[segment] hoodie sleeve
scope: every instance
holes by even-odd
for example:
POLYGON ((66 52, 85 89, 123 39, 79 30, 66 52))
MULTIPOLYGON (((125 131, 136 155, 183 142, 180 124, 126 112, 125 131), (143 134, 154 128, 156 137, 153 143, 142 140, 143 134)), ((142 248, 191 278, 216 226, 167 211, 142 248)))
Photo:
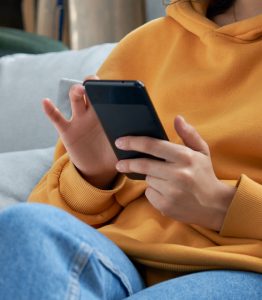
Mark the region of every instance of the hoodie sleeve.
POLYGON ((143 194, 145 189, 145 182, 133 181, 120 174, 111 190, 102 190, 95 187, 82 178, 70 160, 62 143, 59 141, 56 148, 55 159, 52 167, 36 186, 29 197, 29 202, 38 202, 53 205, 67 211, 88 224, 96 227, 108 221, 117 215, 121 211, 123 207, 143 194))
POLYGON ((233 199, 230 205, 223 223, 220 233, 222 236, 239 238, 262 239, 262 186, 244 175, 243 174, 237 184, 237 189, 233 199))

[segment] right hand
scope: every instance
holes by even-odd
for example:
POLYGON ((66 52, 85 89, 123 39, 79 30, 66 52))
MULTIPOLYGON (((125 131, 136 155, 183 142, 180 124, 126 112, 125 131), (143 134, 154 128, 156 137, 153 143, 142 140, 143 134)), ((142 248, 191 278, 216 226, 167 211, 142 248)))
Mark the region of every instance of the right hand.
MULTIPOLYGON (((117 162, 117 159, 111 147, 102 127, 88 98, 85 94, 84 87, 78 84, 71 87, 69 94, 69 97, 71 102, 72 116, 70 120, 65 119, 64 117, 55 105, 48 99, 43 99, 43 107, 46 114, 55 127, 67 151, 72 162, 78 170, 84 179, 99 188, 107 188, 113 180, 117 174, 115 166, 117 162)), ((91 76, 85 79, 99 79, 95 76, 91 76)))

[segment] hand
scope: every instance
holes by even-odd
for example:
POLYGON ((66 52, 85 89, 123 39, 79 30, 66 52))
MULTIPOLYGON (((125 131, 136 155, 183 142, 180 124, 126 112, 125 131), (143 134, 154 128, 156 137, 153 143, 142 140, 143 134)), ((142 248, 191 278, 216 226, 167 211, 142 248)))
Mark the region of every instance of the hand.
MULTIPOLYGON (((72 111, 72 116, 70 120, 66 120, 61 113, 49 99, 43 99, 43 107, 45 112, 57 130, 62 141, 67 151, 72 162, 84 178, 94 185, 100 188, 106 188, 113 180, 117 173, 115 166, 117 159, 110 145, 91 105, 88 98, 85 94, 84 87, 78 84, 71 87, 69 94, 72 111)), ((87 79, 98 79, 98 77, 92 76, 87 79)))
POLYGON ((132 172, 145 174, 148 187, 145 194, 150 203, 163 214, 170 217, 185 223, 195 224, 216 230, 220 230, 227 210, 235 192, 235 188, 222 183, 215 175, 212 164, 208 145, 200 136, 192 126, 185 122, 183 118, 179 116, 175 120, 175 128, 178 134, 182 139, 185 145, 174 144, 170 142, 147 137, 123 137, 116 140, 116 145, 119 149, 126 150, 133 150, 149 154, 164 159, 164 161, 149 159, 132 159, 119 161, 116 167, 119 172, 127 173, 132 172))

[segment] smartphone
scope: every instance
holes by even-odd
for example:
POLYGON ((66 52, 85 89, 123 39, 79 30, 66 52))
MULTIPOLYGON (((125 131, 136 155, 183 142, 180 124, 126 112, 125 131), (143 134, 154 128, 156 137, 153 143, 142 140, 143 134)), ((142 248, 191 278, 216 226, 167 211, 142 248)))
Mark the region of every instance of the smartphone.
MULTIPOLYGON (((168 140, 168 138, 151 101, 149 96, 143 83, 139 81, 107 80, 86 80, 84 83, 86 93, 100 121, 110 143, 116 155, 119 160, 133 158, 149 158, 160 159, 147 154, 134 151, 126 151, 116 148, 115 143, 116 139, 123 136, 147 136, 159 139, 168 140)), ((141 174, 130 173, 126 174, 129 178, 137 180, 142 180, 146 177, 141 174)))

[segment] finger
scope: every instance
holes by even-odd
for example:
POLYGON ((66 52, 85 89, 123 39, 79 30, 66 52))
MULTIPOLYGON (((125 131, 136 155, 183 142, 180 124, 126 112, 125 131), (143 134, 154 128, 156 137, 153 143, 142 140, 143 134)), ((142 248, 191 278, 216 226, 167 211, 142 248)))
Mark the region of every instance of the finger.
POLYGON ((85 92, 84 93, 84 88, 82 85, 78 84, 71 86, 69 93, 69 97, 71 102, 72 113, 73 117, 78 116, 79 116, 85 113, 87 108, 84 96, 85 92))
POLYGON ((139 159, 132 159, 122 160, 118 162, 116 166, 117 170, 121 173, 135 173, 153 176, 159 178, 164 179, 166 180, 170 178, 172 170, 172 166, 173 164, 168 162, 156 160, 155 159, 137 158, 139 159))
POLYGON ((100 78, 96 75, 87 75, 89 76, 85 77, 84 81, 91 80, 99 80, 100 78))
MULTIPOLYGON (((90 75, 86 77, 85 76, 84 82, 88 80, 100 80, 100 78, 96 75, 90 75)), ((85 91, 84 98, 86 103, 86 107, 89 107, 91 104, 88 96, 86 92, 85 91)))
POLYGON ((172 201, 175 201, 179 196, 179 192, 180 194, 182 190, 181 188, 181 184, 174 180, 170 182, 169 180, 164 180, 160 178, 151 176, 146 176, 145 180, 149 187, 150 187, 159 192, 166 200, 168 199, 172 199, 172 201))
POLYGON ((156 209, 163 215, 164 215, 163 210, 165 210, 165 202, 166 202, 164 198, 161 193, 160 193, 156 190, 151 187, 148 187, 145 192, 145 195, 148 200, 151 204, 156 209))
POLYGON ((178 134, 181 138, 186 146, 196 151, 201 152, 204 154, 209 155, 209 148, 207 144, 202 138, 195 128, 185 121, 185 119, 181 116, 177 116, 175 119, 175 128, 178 134))
POLYGON ((184 161, 186 157, 185 156, 188 152, 185 146, 183 145, 174 144, 168 141, 156 139, 150 137, 130 136, 118 138, 115 142, 116 147, 123 150, 131 150, 149 154, 156 157, 161 158, 167 161, 171 162, 184 161))
POLYGON ((53 124, 59 133, 60 133, 64 132, 67 128, 69 123, 63 116, 56 106, 52 103, 50 99, 46 98, 47 99, 43 99, 42 103, 43 107, 45 113, 53 124))
POLYGON ((147 175, 145 179, 145 180, 149 187, 153 188, 154 190, 159 192, 161 195, 165 195, 165 193, 167 186, 169 183, 168 181, 158 177, 150 176, 152 175, 147 175))
POLYGON ((166 190, 168 185, 170 185, 169 181, 163 179, 158 177, 150 176, 152 175, 147 175, 145 179, 146 183, 155 190, 156 190, 163 195, 165 195, 166 190))

